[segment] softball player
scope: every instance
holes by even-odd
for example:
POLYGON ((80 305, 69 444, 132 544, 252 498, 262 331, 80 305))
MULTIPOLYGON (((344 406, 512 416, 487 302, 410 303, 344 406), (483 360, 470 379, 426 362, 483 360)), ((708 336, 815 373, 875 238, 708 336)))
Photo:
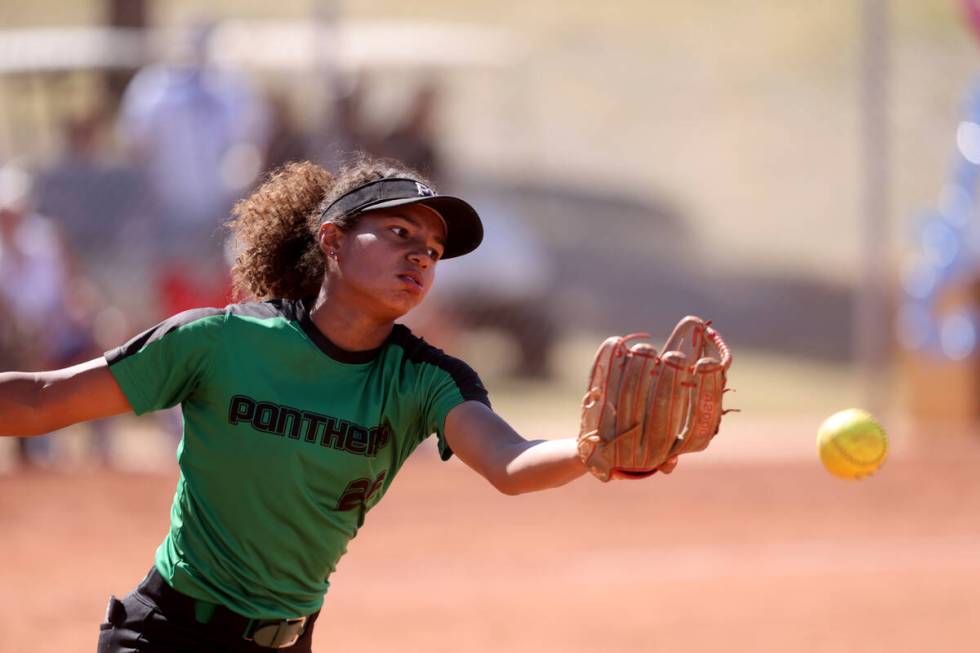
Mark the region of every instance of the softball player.
POLYGON ((313 628, 336 564, 409 455, 433 432, 443 460, 454 453, 503 493, 514 494, 561 486, 586 472, 573 439, 526 441, 492 411, 484 386, 471 368, 416 337, 395 321, 421 302, 432 285, 437 261, 471 252, 482 239, 482 225, 475 210, 461 199, 436 194, 423 177, 395 162, 362 159, 334 176, 312 163, 290 164, 237 206, 229 226, 242 249, 232 273, 239 292, 260 300, 176 314, 99 359, 59 371, 0 374, 0 435, 41 434, 76 422, 133 411, 139 414, 180 404, 185 428, 177 452, 180 474, 171 512, 171 527, 146 578, 127 597, 110 599, 98 651, 310 651, 313 628))

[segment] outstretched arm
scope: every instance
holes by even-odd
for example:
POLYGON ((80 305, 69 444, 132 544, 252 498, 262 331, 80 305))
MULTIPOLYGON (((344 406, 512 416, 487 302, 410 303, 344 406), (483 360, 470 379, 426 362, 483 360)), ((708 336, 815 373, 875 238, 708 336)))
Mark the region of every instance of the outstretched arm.
MULTIPOLYGON (((575 438, 552 440, 526 440, 489 408, 480 402, 468 401, 457 406, 446 416, 445 435, 447 442, 457 456, 466 464, 479 473, 504 494, 514 495, 557 487, 565 484, 583 475, 587 471, 579 457, 575 438)), ((660 467, 661 472, 670 473, 676 464, 676 457, 660 467)))
POLYGON ((0 372, 0 436, 22 436, 39 435, 80 422, 119 414, 131 411, 131 406, 112 375, 104 358, 98 358, 75 366, 58 370, 41 372, 0 372))

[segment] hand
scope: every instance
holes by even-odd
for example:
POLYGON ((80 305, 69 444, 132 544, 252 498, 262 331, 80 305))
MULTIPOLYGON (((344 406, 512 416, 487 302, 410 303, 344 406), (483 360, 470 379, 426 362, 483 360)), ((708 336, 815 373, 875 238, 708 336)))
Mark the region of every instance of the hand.
POLYGON ((678 456, 674 456, 669 458, 662 464, 656 469, 665 474, 669 474, 673 472, 678 462, 678 456))

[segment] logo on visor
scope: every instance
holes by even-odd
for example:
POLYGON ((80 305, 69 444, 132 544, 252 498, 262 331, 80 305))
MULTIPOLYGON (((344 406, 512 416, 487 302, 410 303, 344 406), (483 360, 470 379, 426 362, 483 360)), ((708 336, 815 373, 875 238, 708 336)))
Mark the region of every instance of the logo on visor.
POLYGON ((435 196, 435 192, 426 185, 416 181, 417 192, 419 196, 435 196))

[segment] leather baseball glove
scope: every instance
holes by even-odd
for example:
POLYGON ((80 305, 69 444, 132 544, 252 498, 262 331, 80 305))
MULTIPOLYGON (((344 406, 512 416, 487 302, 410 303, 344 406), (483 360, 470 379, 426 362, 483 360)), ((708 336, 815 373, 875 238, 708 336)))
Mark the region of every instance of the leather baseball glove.
POLYGON ((598 350, 592 368, 588 391, 584 398, 580 433, 578 439, 579 455, 591 473, 604 482, 614 478, 634 479, 647 477, 672 456, 704 450, 718 431, 723 414, 722 397, 726 389, 726 373, 731 364, 731 354, 720 334, 699 317, 687 316, 677 324, 659 355, 654 347, 640 340, 649 339, 648 333, 608 338, 598 350))

